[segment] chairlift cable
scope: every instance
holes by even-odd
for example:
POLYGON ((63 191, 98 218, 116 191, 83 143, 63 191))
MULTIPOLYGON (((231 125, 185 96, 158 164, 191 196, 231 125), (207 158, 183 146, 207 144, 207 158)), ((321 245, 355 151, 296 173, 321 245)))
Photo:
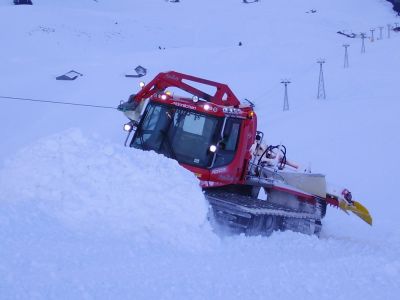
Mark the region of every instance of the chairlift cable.
POLYGON ((93 108, 112 109, 117 109, 116 107, 106 106, 88 104, 72 102, 59 101, 51 100, 36 99, 26 98, 15 97, 5 96, 0 96, 1 99, 6 99, 16 101, 24 101, 37 102, 44 103, 59 104, 64 105, 79 106, 93 108))

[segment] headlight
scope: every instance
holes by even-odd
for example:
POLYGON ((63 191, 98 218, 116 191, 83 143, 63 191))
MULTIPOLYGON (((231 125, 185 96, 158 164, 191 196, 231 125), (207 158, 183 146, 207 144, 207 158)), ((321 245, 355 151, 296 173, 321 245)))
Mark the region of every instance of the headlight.
POLYGON ((209 150, 210 152, 215 153, 217 149, 217 146, 215 145, 211 145, 209 148, 209 150))
POLYGON ((139 83, 139 85, 142 89, 145 85, 145 84, 143 81, 139 83))
POLYGON ((131 132, 133 127, 131 123, 127 123, 125 124, 124 125, 124 131, 130 132, 130 130, 131 132))

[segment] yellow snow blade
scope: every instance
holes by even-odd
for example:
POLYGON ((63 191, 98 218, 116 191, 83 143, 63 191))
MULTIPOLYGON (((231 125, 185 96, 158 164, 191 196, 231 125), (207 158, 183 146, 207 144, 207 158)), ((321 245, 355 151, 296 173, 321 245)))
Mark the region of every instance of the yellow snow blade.
POLYGON ((352 205, 349 205, 346 201, 342 200, 339 201, 339 206, 344 212, 348 213, 348 210, 352 212, 360 218, 370 225, 372 225, 372 217, 367 209, 360 203, 354 200, 352 205))

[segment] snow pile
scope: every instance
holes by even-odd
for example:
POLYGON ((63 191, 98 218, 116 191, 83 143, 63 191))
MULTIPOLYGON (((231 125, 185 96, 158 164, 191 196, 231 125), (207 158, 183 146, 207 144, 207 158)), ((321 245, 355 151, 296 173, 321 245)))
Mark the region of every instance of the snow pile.
POLYGON ((62 225, 77 232, 99 236, 114 236, 129 235, 142 244, 156 240, 165 242, 178 247, 184 246, 192 247, 205 242, 201 239, 213 237, 207 221, 207 206, 197 180, 193 175, 181 167, 174 161, 153 153, 134 150, 84 136, 80 130, 73 129, 62 133, 42 139, 17 153, 12 159, 8 160, 5 166, 0 172, 0 201, 23 202, 24 206, 33 206, 37 211, 56 218, 62 225))

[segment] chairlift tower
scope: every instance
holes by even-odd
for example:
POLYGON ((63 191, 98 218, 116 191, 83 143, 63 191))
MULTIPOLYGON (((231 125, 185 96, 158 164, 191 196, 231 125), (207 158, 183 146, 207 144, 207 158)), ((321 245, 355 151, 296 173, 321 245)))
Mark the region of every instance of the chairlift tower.
POLYGON ((365 42, 366 34, 364 33, 359 34, 361 35, 362 43, 361 49, 361 53, 365 53, 365 42))
POLYGON ((371 42, 374 42, 375 38, 374 40, 374 33, 375 29, 370 29, 371 35, 371 39, 370 37, 371 42))
POLYGON ((345 47, 344 63, 344 68, 348 68, 349 66, 348 51, 348 47, 351 45, 347 44, 343 44, 344 49, 345 47))
POLYGON ((288 84, 292 83, 287 79, 285 79, 280 82, 283 84, 284 84, 284 100, 283 111, 288 111, 289 109, 288 92, 288 88, 287 90, 288 84))
POLYGON ((324 82, 323 65, 325 62, 325 60, 323 59, 319 59, 317 62, 320 66, 319 78, 318 87, 317 99, 324 98, 322 99, 326 99, 325 85, 324 82))
POLYGON ((392 28, 391 24, 387 24, 388 35, 388 39, 390 39, 390 38, 391 26, 392 28))

